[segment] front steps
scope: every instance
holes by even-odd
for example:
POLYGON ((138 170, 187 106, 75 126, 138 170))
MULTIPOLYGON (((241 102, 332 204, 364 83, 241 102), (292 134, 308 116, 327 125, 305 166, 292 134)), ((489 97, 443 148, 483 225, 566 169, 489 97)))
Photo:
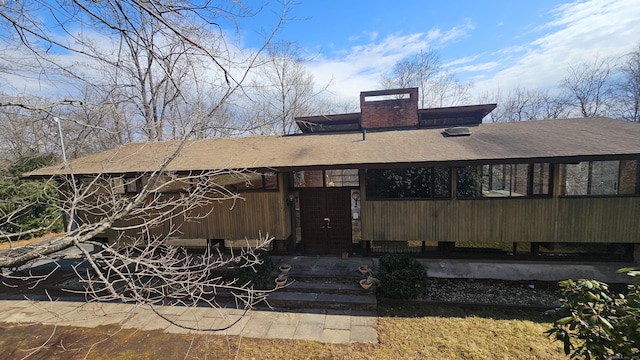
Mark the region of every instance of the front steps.
POLYGON ((284 264, 289 264, 293 266, 289 272, 287 285, 270 294, 267 299, 270 306, 280 308, 353 310, 376 311, 377 303, 374 289, 365 290, 357 282, 366 276, 359 273, 357 269, 361 265, 367 265, 373 268, 372 259, 368 258, 352 258, 344 260, 332 257, 283 257, 273 259, 277 268, 271 273, 274 278, 280 273, 278 266, 284 264))

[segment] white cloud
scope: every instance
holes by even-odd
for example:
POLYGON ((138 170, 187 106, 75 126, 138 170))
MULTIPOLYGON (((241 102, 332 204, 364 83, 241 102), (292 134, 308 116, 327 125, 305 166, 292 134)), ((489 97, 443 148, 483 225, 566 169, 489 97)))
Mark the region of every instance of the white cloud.
MULTIPOLYGON (((576 0, 557 6, 547 13, 546 23, 528 25, 523 34, 511 34, 512 39, 519 39, 520 43, 512 43, 506 48, 492 48, 487 39, 467 39, 473 36, 475 27, 470 19, 465 19, 458 25, 447 29, 433 28, 421 33, 389 35, 375 38, 366 43, 357 45, 322 57, 308 67, 320 84, 333 80, 335 85, 330 88, 341 98, 356 99, 360 91, 375 89, 378 85, 382 74, 387 71, 399 60, 429 46, 443 52, 449 44, 464 41, 487 41, 487 49, 480 53, 463 54, 460 58, 450 60, 443 64, 446 68, 459 74, 462 79, 474 81, 474 95, 497 89, 505 90, 517 86, 548 89, 555 89, 566 73, 567 67, 597 57, 621 57, 635 49, 640 39, 640 3, 636 0, 576 0)), ((367 41, 362 35, 358 41, 367 41)))
POLYGON ((499 64, 501 63, 494 61, 491 62, 477 63, 464 66, 456 68, 456 72, 460 73, 463 72, 470 72, 489 71, 497 68, 501 65, 499 64))
POLYGON ((378 37, 379 33, 377 32, 364 32, 365 35, 368 35, 369 39, 369 41, 375 41, 378 37))
POLYGON ((320 84, 325 84, 332 80, 335 85, 329 89, 339 98, 357 102, 360 92, 370 90, 378 89, 381 78, 384 73, 390 70, 395 63, 402 59, 428 47, 442 46, 450 42, 454 42, 467 35, 473 28, 469 20, 461 25, 445 30, 439 28, 430 30, 426 33, 400 34, 394 34, 379 38, 378 32, 364 33, 369 36, 369 42, 351 47, 334 53, 332 57, 322 56, 307 66, 309 71, 314 74, 316 82, 320 84))
POLYGON ((334 58, 320 57, 306 67, 314 74, 316 82, 320 84, 325 84, 332 80, 338 86, 334 86, 330 89, 338 98, 356 101, 360 91, 373 90, 378 88, 382 74, 389 70, 396 62, 407 56, 415 53, 428 46, 428 41, 423 33, 404 35, 390 35, 375 42, 362 45, 357 45, 335 54, 334 58))
POLYGON ((467 36, 475 27, 468 18, 465 23, 461 25, 454 27, 443 33, 441 35, 439 38, 433 39, 440 45, 444 45, 453 42, 457 41, 462 38, 467 36))
POLYGON ((482 56, 478 54, 470 56, 455 59, 446 63, 444 63, 442 67, 449 68, 461 65, 472 63, 479 59, 480 58, 482 58, 482 56))
POLYGON ((505 50, 500 59, 501 66, 498 72, 491 74, 478 74, 487 80, 476 81, 475 91, 479 93, 500 88, 506 89, 518 86, 533 88, 555 88, 564 77, 569 66, 594 59, 596 56, 605 57, 621 57, 633 50, 640 39, 640 3, 635 0, 591 0, 587 1, 576 1, 558 6, 551 12, 552 20, 539 26, 537 30, 543 32, 537 39, 521 46, 505 50))

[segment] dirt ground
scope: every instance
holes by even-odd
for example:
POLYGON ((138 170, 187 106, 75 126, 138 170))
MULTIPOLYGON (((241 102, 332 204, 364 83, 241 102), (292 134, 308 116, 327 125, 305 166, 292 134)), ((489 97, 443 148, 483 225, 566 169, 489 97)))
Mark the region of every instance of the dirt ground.
POLYGON ((116 326, 102 326, 94 328, 62 327, 39 325, 26 325, 0 324, 0 350, 0 360, 26 359, 180 359, 185 358, 185 354, 191 354, 190 358, 212 358, 232 358, 233 356, 220 355, 229 353, 229 346, 223 337, 208 337, 204 335, 188 335, 166 334, 159 331, 149 331, 123 330, 116 326))

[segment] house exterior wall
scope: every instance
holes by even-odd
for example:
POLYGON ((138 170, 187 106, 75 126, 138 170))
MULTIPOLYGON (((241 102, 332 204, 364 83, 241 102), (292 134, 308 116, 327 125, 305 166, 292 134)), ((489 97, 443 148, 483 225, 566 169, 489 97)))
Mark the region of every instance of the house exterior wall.
POLYGON ((640 197, 592 197, 562 198, 558 199, 557 241, 572 242, 603 242, 636 243, 640 242, 640 197))
POLYGON ((640 243, 640 197, 622 197, 610 198, 600 197, 598 198, 559 198, 557 209, 553 198, 535 199, 531 198, 515 199, 444 200, 362 201, 362 236, 364 240, 404 241, 411 240, 448 242, 461 241, 484 243, 499 242, 561 242, 602 243, 640 243))
POLYGON ((264 236, 268 235, 280 240, 286 239, 291 234, 290 216, 288 216, 287 208, 279 192, 250 192, 240 194, 244 200, 239 200, 234 204, 230 202, 214 203, 202 209, 202 213, 211 212, 208 216, 200 222, 185 222, 180 229, 184 233, 183 238, 198 238, 235 240, 242 239, 257 239, 260 235, 264 236))
POLYGON ((526 242, 553 241, 553 227, 552 202, 548 199, 480 199, 478 200, 432 200, 364 201, 362 207, 363 239, 372 240, 396 240, 401 241, 412 240, 445 242, 460 241, 485 242, 508 241, 521 241, 526 242))
MULTIPOLYGON (((260 235, 264 237, 268 235, 277 240, 287 240, 291 235, 291 215, 289 206, 286 201, 286 195, 288 186, 284 174, 279 174, 279 191, 254 191, 239 193, 241 198, 235 201, 229 200, 218 203, 214 202, 204 207, 192 211, 192 215, 201 215, 208 214, 204 218, 186 222, 180 216, 171 221, 166 221, 160 226, 150 230, 150 235, 162 237, 174 230, 178 230, 181 239, 224 239, 228 240, 257 239, 260 235)), ((102 235, 112 242, 119 236, 115 230, 108 230, 102 235)), ((116 226, 125 226, 133 223, 130 221, 119 221, 116 226)), ((135 231, 125 231, 125 235, 136 237, 135 231)), ((172 196, 170 193, 162 196, 172 196)))

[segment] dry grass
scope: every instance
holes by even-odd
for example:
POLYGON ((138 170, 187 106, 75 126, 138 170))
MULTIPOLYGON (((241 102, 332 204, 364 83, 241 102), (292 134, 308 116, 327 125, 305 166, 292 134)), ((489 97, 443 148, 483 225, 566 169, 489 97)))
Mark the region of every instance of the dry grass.
MULTIPOLYGON (((31 358, 64 359, 130 359, 182 358, 191 359, 263 359, 522 359, 566 359, 558 343, 552 342, 542 334, 550 326, 536 312, 483 310, 471 311, 455 308, 430 308, 410 305, 398 307, 384 306, 381 311, 378 328, 380 344, 328 344, 305 341, 254 339, 233 337, 165 334, 159 331, 143 331, 123 330, 113 327, 99 327, 93 329, 58 327, 49 341, 31 358)), ((0 359, 10 359, 21 358, 28 353, 25 349, 32 349, 44 343, 51 335, 54 328, 40 325, 24 326, 9 326, 1 327, 0 348, 4 349, 0 355, 0 359)))
POLYGON ((560 345, 552 342, 543 333, 551 325, 537 312, 529 312, 514 310, 481 310, 471 311, 458 308, 436 307, 426 309, 413 305, 386 309, 387 316, 380 317, 379 324, 380 341, 382 345, 377 351, 377 357, 389 359, 400 353, 403 358, 460 359, 565 359, 560 345), (404 317, 393 317, 400 313, 404 317))
POLYGON ((14 248, 34 244, 45 241, 51 238, 61 234, 55 233, 49 233, 42 236, 34 238, 24 240, 8 241, 4 241, 0 242, 0 250, 5 250, 10 248, 14 248))

